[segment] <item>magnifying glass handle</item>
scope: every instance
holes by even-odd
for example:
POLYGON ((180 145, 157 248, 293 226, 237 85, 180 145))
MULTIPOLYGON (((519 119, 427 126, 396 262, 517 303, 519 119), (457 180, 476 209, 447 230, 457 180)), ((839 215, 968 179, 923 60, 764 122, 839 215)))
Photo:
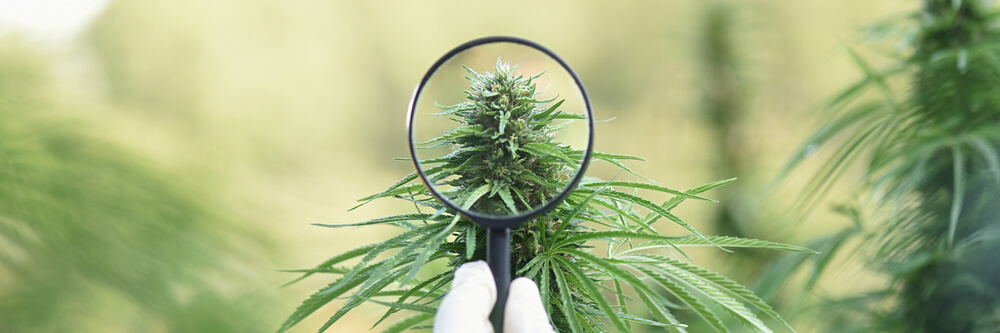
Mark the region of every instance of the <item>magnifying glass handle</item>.
POLYGON ((496 304, 490 317, 495 333, 502 333, 504 310, 508 294, 509 285, 511 280, 510 263, 510 247, 511 237, 509 228, 487 228, 486 257, 496 283, 497 297, 496 304))

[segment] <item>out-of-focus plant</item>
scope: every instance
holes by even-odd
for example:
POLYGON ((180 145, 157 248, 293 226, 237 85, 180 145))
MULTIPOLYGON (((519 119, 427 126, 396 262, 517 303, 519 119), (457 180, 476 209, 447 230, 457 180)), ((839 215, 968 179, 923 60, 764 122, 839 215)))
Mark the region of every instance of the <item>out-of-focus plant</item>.
MULTIPOLYGON (((745 87, 739 68, 737 49, 734 34, 733 9, 727 5, 714 1, 705 11, 701 31, 703 35, 699 47, 700 71, 703 88, 702 113, 706 119, 706 123, 714 137, 713 145, 715 174, 730 177, 739 177, 747 172, 747 156, 742 124, 746 114, 745 87)), ((745 236, 747 219, 752 218, 745 207, 747 199, 740 187, 735 184, 721 189, 719 196, 720 204, 715 221, 715 227, 719 233, 736 236, 745 236)))
POLYGON ((0 42, 0 332, 258 332, 266 326, 258 302, 239 291, 225 290, 230 281, 245 281, 234 272, 250 261, 241 256, 233 237, 254 238, 248 245, 258 246, 263 243, 210 204, 211 196, 195 186, 186 186, 178 179, 111 145, 101 142, 77 127, 83 123, 54 117, 54 109, 62 107, 53 94, 48 60, 9 38, 0 42))
MULTIPOLYGON (((699 80, 702 86, 702 100, 698 113, 704 117, 704 124, 712 135, 710 150, 714 175, 718 177, 737 177, 745 180, 752 176, 754 166, 752 144, 747 140, 749 108, 748 104, 750 88, 744 63, 746 59, 741 54, 740 21, 733 3, 726 1, 710 1, 706 5, 698 24, 698 37, 699 80)), ((744 183, 731 185, 721 188, 717 194, 720 204, 716 206, 713 226, 716 233, 739 237, 751 237, 769 226, 762 217, 767 207, 755 204, 754 188, 744 183)), ((737 280, 751 281, 780 253, 761 249, 748 249, 723 258, 727 263, 726 274, 737 280)), ((775 303, 768 295, 754 292, 780 310, 781 303, 775 303)), ((708 329, 697 321, 690 328, 696 331, 708 329)), ((727 324, 734 327, 740 325, 733 320, 729 320, 727 324)))
MULTIPOLYGON (((785 321, 755 294, 732 280, 678 258, 685 247, 764 248, 809 252, 805 248, 752 239, 704 236, 671 211, 686 199, 710 201, 699 194, 733 181, 726 179, 682 192, 650 183, 585 178, 560 206, 512 232, 512 272, 538 282, 543 302, 555 327, 562 332, 633 331, 633 325, 649 325, 683 333, 686 327, 674 317, 676 312, 689 311, 705 320, 715 331, 729 332, 722 320, 723 313, 735 317, 749 329, 768 332, 772 329, 757 315, 758 311, 786 326, 785 321), (688 236, 668 237, 654 229, 655 222, 664 218, 692 233, 688 236), (673 196, 660 205, 635 194, 639 191, 661 192, 673 196), (672 295, 673 302, 660 294, 660 288, 672 295), (652 313, 653 318, 642 318, 636 313, 652 313), (603 254, 592 253, 599 247, 603 254)), ((366 202, 384 197, 413 202, 416 211, 352 224, 322 225, 333 228, 387 225, 399 227, 403 232, 385 241, 356 248, 333 257, 313 268, 300 270, 303 278, 317 274, 330 274, 336 279, 303 302, 278 331, 285 331, 333 300, 346 297, 346 303, 327 320, 322 332, 366 300, 390 307, 376 325, 402 309, 416 312, 388 327, 385 332, 398 332, 414 328, 427 328, 435 313, 437 301, 445 294, 456 266, 485 257, 484 230, 434 199, 414 172, 383 192, 361 199, 366 202), (427 263, 444 260, 451 269, 433 272, 427 263)), ((531 201, 550 197, 543 193, 570 176, 557 166, 567 160, 578 163, 584 153, 552 142, 551 137, 564 120, 581 117, 559 110, 560 102, 538 100, 533 77, 525 78, 500 61, 492 74, 469 71, 472 87, 466 92, 468 101, 448 108, 444 113, 464 125, 427 143, 454 145, 458 151, 435 162, 427 175, 462 173, 460 178, 452 180, 458 200, 468 205, 483 205, 481 210, 520 210, 534 206, 531 201), (457 168, 460 172, 442 172, 447 168, 457 168)), ((593 156, 640 178, 622 162, 641 158, 595 152, 593 156)))
MULTIPOLYGON (((871 211, 853 205, 839 208, 854 220, 856 225, 816 241, 816 248, 826 253, 815 261, 809 288, 823 275, 831 257, 853 237, 864 240, 854 253, 865 253, 867 257, 854 256, 890 278, 883 289, 834 301, 830 308, 844 311, 832 325, 846 331, 935 332, 996 332, 1000 324, 1000 267, 996 258, 1000 250, 1000 90, 1000 31, 997 11, 988 1, 924 0, 922 9, 911 15, 876 26, 880 32, 902 32, 898 60, 883 69, 876 69, 852 51, 850 55, 866 77, 834 98, 829 106, 830 118, 788 165, 797 166, 816 149, 834 149, 833 154, 808 185, 802 201, 809 202, 821 197, 847 167, 861 160, 864 170, 859 194, 875 206, 871 211), (905 81, 906 89, 896 87, 905 81)), ((806 262, 801 258, 793 258, 780 265, 778 271, 806 262)))

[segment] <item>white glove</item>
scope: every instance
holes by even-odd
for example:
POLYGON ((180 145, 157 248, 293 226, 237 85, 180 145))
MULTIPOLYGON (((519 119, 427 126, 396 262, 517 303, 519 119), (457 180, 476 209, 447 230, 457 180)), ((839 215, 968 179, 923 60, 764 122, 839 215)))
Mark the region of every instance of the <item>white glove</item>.
MULTIPOLYGON (((482 260, 461 265, 456 271, 451 290, 444 297, 436 314, 433 329, 433 333, 494 333, 489 317, 496 301, 496 286, 489 266, 482 260)), ((538 288, 532 280, 522 277, 511 281, 504 317, 504 333, 555 333, 542 304, 538 288)))

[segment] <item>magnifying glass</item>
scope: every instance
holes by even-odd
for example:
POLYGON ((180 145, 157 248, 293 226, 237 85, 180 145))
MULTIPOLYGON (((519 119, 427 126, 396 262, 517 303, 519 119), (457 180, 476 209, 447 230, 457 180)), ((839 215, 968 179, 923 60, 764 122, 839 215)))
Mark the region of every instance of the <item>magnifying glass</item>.
POLYGON ((514 37, 487 37, 470 41, 451 50, 434 63, 416 88, 409 106, 407 121, 411 156, 419 175, 432 194, 448 207, 487 230, 486 256, 497 285, 497 300, 491 318, 496 332, 501 332, 504 306, 511 277, 511 231, 560 204, 582 178, 591 156, 594 122, 589 98, 579 78, 564 60, 548 49, 534 42, 514 37))

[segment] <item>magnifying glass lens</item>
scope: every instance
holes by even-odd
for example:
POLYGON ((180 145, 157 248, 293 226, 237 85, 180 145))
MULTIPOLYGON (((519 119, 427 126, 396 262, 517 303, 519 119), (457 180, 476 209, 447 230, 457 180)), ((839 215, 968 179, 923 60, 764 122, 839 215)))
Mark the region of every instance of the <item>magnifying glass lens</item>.
POLYGON ((518 43, 496 42, 479 45, 459 51, 435 66, 415 92, 410 111, 411 141, 415 162, 432 191, 450 206, 466 213, 503 219, 534 214, 550 205, 567 191, 584 167, 585 152, 589 149, 592 120, 584 91, 572 71, 559 61, 538 49, 518 43))

